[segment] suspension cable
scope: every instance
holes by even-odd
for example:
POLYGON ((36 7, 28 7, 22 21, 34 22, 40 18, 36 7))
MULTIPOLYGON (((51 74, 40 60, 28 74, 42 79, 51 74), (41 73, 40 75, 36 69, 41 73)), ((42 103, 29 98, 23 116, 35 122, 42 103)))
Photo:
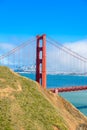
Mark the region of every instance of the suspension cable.
POLYGON ((52 45, 62 50, 76 58, 84 62, 87 62, 87 58, 84 57, 75 52, 68 48, 63 45, 62 45, 57 42, 55 42, 51 40, 51 42, 49 39, 45 41, 49 42, 51 45, 52 45))
POLYGON ((27 40, 29 41, 24 42, 20 45, 8 52, 0 56, 0 60, 14 53, 18 50, 22 48, 35 41, 35 36, 34 38, 27 40))

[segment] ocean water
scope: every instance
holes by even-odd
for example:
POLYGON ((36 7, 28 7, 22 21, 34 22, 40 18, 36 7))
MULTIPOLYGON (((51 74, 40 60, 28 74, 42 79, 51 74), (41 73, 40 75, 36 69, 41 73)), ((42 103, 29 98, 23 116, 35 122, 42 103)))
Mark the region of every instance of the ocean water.
MULTIPOLYGON (((87 76, 81 76, 65 75, 52 75, 48 74, 47 77, 47 88, 51 88, 62 87, 77 86, 78 86, 85 85, 83 86, 87 85, 87 76)), ((87 90, 83 91, 69 92, 64 93, 63 91, 63 93, 59 93, 60 95, 70 102, 85 115, 87 116, 87 90)), ((32 79, 35 80, 35 74, 21 73, 21 75, 32 79)))

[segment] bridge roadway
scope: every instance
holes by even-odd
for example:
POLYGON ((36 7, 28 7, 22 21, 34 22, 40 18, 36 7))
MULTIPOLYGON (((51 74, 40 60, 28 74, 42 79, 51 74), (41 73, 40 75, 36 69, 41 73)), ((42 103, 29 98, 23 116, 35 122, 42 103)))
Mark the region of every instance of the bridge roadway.
POLYGON ((67 92, 76 91, 87 90, 87 86, 74 86, 72 87, 59 88, 53 88, 49 90, 54 93, 63 92, 67 92))

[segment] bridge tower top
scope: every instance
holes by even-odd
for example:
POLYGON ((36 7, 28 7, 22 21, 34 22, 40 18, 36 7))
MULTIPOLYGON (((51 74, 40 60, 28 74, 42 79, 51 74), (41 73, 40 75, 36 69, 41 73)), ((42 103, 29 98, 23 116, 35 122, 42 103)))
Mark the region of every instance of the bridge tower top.
POLYGON ((39 36, 36 36, 37 41, 36 54, 36 81, 41 84, 43 88, 46 88, 46 35, 45 34, 41 36, 37 35, 39 36))

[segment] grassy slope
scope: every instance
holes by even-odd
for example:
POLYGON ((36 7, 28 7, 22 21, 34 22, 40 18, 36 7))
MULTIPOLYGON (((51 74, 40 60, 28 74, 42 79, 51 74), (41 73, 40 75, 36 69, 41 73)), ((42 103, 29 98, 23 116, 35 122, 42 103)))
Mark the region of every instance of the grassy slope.
POLYGON ((53 94, 48 91, 41 89, 39 85, 35 82, 26 78, 20 76, 14 73, 7 68, 5 67, 0 67, 0 130, 72 130, 82 123, 84 123, 83 124, 87 122, 87 119, 80 113, 67 102, 59 96, 57 96, 53 94), (71 122, 71 126, 70 124, 71 122))

